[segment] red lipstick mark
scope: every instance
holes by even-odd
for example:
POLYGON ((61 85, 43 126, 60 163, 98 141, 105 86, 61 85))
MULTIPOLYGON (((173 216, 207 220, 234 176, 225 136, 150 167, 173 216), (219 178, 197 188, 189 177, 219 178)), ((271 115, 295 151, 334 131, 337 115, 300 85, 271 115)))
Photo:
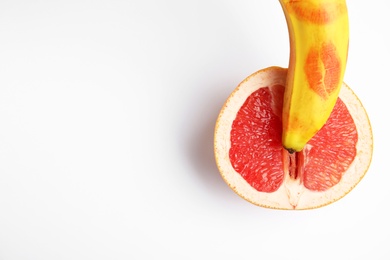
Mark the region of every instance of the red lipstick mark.
POLYGON ((325 99, 333 92, 337 89, 341 74, 341 63, 336 51, 336 47, 331 43, 326 43, 319 47, 312 47, 309 52, 306 60, 304 68, 305 74, 309 83, 310 88, 323 98, 325 99))
POLYGON ((317 24, 326 24, 331 22, 335 19, 342 14, 347 12, 346 5, 341 3, 332 3, 314 4, 307 1, 300 1, 296 0, 288 2, 286 5, 288 12, 294 13, 299 19, 317 24))

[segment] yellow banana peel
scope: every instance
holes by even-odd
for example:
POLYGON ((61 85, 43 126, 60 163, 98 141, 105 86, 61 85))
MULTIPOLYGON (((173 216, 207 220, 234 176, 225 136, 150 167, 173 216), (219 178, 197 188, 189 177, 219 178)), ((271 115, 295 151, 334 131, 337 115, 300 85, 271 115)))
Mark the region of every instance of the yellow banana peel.
POLYGON ((336 102, 344 77, 348 53, 349 33, 349 25, 347 8, 345 0, 280 0, 287 21, 290 43, 290 56, 283 107, 283 133, 282 138, 283 146, 291 153, 302 150, 307 143, 322 127, 326 122, 330 115, 336 102))

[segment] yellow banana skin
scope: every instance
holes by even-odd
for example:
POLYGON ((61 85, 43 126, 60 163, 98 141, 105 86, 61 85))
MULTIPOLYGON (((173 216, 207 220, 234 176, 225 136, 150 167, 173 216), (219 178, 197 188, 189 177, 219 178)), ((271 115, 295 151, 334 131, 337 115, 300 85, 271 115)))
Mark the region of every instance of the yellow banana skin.
POLYGON ((349 33, 349 25, 347 8, 345 0, 280 0, 287 22, 290 41, 290 56, 283 107, 283 131, 282 138, 283 146, 291 153, 302 150, 307 143, 321 128, 326 122, 336 102, 344 77, 348 53, 349 33))

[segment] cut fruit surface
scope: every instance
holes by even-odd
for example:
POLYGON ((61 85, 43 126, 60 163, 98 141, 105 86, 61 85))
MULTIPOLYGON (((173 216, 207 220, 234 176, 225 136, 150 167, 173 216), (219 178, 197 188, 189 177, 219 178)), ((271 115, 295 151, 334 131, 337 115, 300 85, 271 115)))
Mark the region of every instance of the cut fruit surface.
POLYGON ((260 206, 281 209, 304 209, 320 207, 326 205, 343 197, 361 180, 369 166, 372 154, 372 133, 367 115, 362 105, 356 96, 347 85, 343 84, 339 97, 330 117, 325 125, 309 142, 302 151, 290 154, 282 146, 282 116, 283 96, 287 70, 279 67, 271 67, 252 74, 237 87, 230 96, 223 107, 217 120, 215 131, 214 150, 218 168, 225 182, 239 195, 250 202, 260 206))

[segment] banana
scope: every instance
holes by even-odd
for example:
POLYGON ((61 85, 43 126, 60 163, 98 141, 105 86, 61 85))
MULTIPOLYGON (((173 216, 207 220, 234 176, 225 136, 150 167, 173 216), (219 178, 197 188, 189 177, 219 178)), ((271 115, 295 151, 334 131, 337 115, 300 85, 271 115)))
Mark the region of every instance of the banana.
POLYGON ((307 143, 322 127, 326 122, 330 115, 337 100, 340 89, 342 85, 347 62, 349 38, 349 24, 346 0, 279 0, 286 18, 289 33, 290 45, 290 57, 284 98, 282 122, 283 128, 282 140, 284 148, 291 153, 302 150, 307 143))

